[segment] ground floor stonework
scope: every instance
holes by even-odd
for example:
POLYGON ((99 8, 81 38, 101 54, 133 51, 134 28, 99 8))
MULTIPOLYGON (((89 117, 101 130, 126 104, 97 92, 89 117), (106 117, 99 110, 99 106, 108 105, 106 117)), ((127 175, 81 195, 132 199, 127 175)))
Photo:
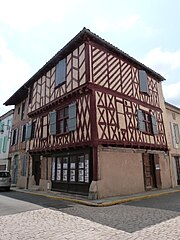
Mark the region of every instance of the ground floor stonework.
MULTIPOLYGON (((158 150, 134 149, 130 148, 110 147, 101 146, 95 147, 86 147, 82 148, 74 149, 66 149, 58 152, 38 153, 31 153, 25 158, 18 158, 15 154, 13 161, 19 166, 18 169, 18 177, 17 186, 30 189, 35 187, 40 190, 46 191, 49 190, 58 191, 81 194, 88 196, 91 199, 99 199, 112 196, 133 194, 155 189, 162 189, 172 187, 172 174, 170 160, 168 155, 166 152, 158 150)), ((16 169, 13 164, 13 173, 16 169)))

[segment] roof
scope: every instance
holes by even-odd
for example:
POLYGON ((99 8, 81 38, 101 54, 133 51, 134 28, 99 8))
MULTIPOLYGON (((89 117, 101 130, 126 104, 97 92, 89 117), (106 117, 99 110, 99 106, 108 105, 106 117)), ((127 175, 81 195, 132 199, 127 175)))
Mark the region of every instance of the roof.
POLYGON ((8 117, 14 113, 14 109, 12 109, 10 110, 4 114, 0 116, 0 120, 2 120, 8 117))
POLYGON ((180 113, 180 108, 167 102, 165 102, 166 109, 167 108, 170 110, 176 111, 176 112, 180 113))
POLYGON ((105 47, 111 51, 121 55, 123 58, 132 62, 148 72, 154 76, 160 81, 162 81, 166 79, 153 70, 143 64, 137 60, 111 44, 97 35, 91 32, 89 29, 83 28, 83 30, 81 31, 69 42, 59 51, 40 69, 22 86, 3 104, 6 105, 14 105, 19 103, 23 100, 28 96, 28 88, 36 81, 48 71, 53 67, 62 59, 67 55, 79 45, 84 42, 85 37, 86 37, 92 41, 104 46, 105 47))

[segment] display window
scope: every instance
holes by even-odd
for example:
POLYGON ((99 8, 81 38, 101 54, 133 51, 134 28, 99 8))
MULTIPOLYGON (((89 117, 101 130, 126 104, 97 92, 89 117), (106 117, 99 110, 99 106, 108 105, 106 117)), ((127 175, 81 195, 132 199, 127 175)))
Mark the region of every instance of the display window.
POLYGON ((68 182, 73 183, 79 182, 80 183, 89 183, 89 154, 77 154, 73 155, 67 156, 62 156, 53 158, 52 163, 52 181, 68 182))

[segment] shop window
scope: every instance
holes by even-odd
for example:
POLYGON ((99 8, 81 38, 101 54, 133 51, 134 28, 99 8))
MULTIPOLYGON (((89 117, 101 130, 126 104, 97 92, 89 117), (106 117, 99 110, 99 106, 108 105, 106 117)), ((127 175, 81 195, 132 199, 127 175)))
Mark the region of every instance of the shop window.
POLYGON ((147 93, 148 95, 149 91, 148 86, 148 82, 147 73, 143 70, 139 70, 139 80, 140 88, 140 92, 145 93, 147 93))
POLYGON ((79 154, 81 155, 77 155, 65 156, 53 158, 52 163, 52 181, 57 181, 69 183, 77 183, 75 182, 84 183, 89 183, 89 154, 79 154))
POLYGON ((56 66, 56 71, 55 80, 56 86, 59 86, 63 84, 66 80, 66 58, 65 58, 60 61, 59 62, 56 66))
POLYGON ((68 157, 63 157, 62 162, 63 160, 62 169, 62 181, 63 181, 67 182, 68 180, 68 157))
POLYGON ((138 126, 139 130, 145 133, 152 134, 158 134, 157 124, 156 119, 154 116, 147 112, 142 110, 138 110, 138 126))

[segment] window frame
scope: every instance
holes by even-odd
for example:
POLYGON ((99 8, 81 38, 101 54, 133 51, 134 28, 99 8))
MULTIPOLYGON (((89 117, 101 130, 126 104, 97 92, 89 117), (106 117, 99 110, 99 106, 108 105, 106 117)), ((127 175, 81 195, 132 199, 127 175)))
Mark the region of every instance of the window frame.
POLYGON ((158 133, 157 122, 155 116, 150 113, 150 112, 142 110, 143 109, 138 109, 138 115, 137 113, 138 119, 138 129, 142 132, 146 134, 153 135, 157 135, 158 133))
POLYGON ((59 87, 65 83, 66 81, 67 63, 67 59, 66 57, 62 59, 57 63, 56 67, 55 76, 55 88, 59 87))
POLYGON ((140 92, 144 94, 148 94, 149 95, 148 79, 148 77, 146 71, 142 70, 139 70, 139 86, 140 92))
POLYGON ((69 112, 69 106, 65 106, 65 107, 58 110, 57 109, 56 122, 56 130, 57 134, 65 134, 69 132, 68 128, 69 112), (62 127, 61 129, 61 125, 62 123, 62 127))

